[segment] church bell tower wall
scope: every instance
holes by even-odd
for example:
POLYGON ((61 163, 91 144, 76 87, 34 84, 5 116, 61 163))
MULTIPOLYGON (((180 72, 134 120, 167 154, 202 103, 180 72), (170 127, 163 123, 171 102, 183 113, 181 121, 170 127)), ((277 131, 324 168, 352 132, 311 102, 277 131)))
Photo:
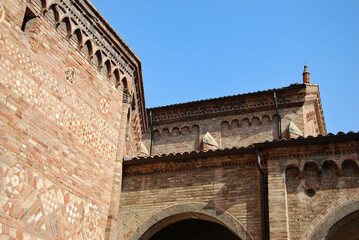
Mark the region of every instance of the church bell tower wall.
POLYGON ((67 239, 71 238, 104 239, 115 233, 114 227, 117 217, 122 174, 122 160, 124 156, 134 157, 140 147, 140 140, 146 127, 146 120, 140 62, 136 56, 88 1, 4 0, 0 2, 0 213, 2 235, 18 239, 67 239))

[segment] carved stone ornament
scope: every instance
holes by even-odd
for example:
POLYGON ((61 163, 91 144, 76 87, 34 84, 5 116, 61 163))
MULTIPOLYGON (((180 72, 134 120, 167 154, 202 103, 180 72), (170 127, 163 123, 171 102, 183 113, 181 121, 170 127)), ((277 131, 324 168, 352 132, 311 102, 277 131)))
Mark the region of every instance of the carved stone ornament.
POLYGON ((124 93, 123 96, 123 103, 130 104, 131 102, 131 94, 129 93, 124 93))
POLYGON ((74 70, 70 67, 67 67, 65 71, 65 77, 69 84, 70 83, 72 86, 75 82, 75 74, 74 70))
POLYGON ((5 12, 2 2, 0 2, 0 22, 2 22, 4 20, 5 16, 5 12))
POLYGON ((105 97, 101 97, 99 102, 99 106, 102 113, 106 115, 109 111, 109 102, 107 98, 105 97))
POLYGON ((12 198, 16 198, 20 196, 23 193, 25 180, 25 171, 23 167, 17 164, 16 164, 7 169, 5 173, 5 191, 8 196, 12 198))

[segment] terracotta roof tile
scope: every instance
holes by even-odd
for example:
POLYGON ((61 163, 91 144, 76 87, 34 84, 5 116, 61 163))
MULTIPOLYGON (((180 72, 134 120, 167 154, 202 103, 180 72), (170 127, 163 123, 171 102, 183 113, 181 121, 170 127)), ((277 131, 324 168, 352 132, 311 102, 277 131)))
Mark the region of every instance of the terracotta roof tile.
POLYGON ((249 150, 252 149, 264 147, 274 147, 278 144, 282 144, 298 142, 312 141, 321 140, 325 140, 333 138, 347 137, 351 137, 353 136, 359 138, 359 132, 350 131, 346 133, 340 131, 337 134, 329 133, 325 136, 319 135, 315 137, 311 136, 305 137, 299 136, 298 138, 282 139, 281 140, 275 139, 272 141, 267 141, 260 143, 255 143, 246 147, 221 148, 213 150, 212 149, 208 150, 194 151, 188 152, 184 152, 165 154, 154 155, 145 157, 136 157, 128 161, 139 161, 149 159, 157 159, 161 158, 161 159, 169 157, 178 156, 194 155, 210 153, 223 153, 233 151, 249 150))
POLYGON ((270 92, 287 90, 305 87, 307 85, 299 83, 295 83, 281 88, 276 88, 265 90, 240 94, 224 96, 215 98, 212 98, 200 100, 186 102, 173 104, 155 107, 149 108, 147 108, 148 111, 162 108, 175 107, 182 105, 187 105, 205 102, 208 101, 215 101, 220 100, 237 97, 242 96, 246 96, 250 95, 266 93, 270 92))

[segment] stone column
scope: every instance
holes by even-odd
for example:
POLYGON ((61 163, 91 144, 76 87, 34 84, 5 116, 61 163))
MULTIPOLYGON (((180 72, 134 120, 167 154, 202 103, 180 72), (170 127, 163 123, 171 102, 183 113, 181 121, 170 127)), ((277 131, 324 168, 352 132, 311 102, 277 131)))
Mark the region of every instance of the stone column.
POLYGON ((268 190, 269 224, 269 231, 271 240, 285 240, 290 239, 289 232, 288 209, 287 199, 287 195, 285 181, 285 172, 281 171, 279 163, 277 159, 272 159, 267 162, 268 170, 268 190))
POLYGON ((110 205, 109 209, 109 213, 106 225, 105 239, 109 239, 114 240, 117 236, 117 227, 119 215, 119 209, 120 199, 122 180, 122 168, 125 143, 126 130, 128 114, 128 110, 130 106, 131 100, 131 95, 125 91, 123 94, 123 103, 121 109, 120 129, 119 130, 118 143, 117 147, 116 160, 114 168, 112 188, 110 205))

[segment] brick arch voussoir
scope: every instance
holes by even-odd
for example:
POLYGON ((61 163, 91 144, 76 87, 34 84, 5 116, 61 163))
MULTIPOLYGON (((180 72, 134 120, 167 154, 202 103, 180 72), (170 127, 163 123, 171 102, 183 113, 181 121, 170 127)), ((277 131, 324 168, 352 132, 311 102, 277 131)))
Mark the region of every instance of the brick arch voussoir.
POLYGON ((71 20, 71 17, 70 16, 66 14, 66 15, 61 16, 58 25, 57 23, 57 27, 64 22, 66 25, 66 36, 67 38, 71 38, 73 30, 73 24, 71 20))
POLYGON ((263 122, 264 118, 268 118, 271 123, 272 121, 271 116, 266 114, 261 117, 261 122, 263 122))
POLYGON ((311 165, 309 164, 313 164, 319 172, 321 169, 321 167, 318 162, 313 160, 308 160, 310 161, 304 161, 300 163, 300 169, 304 174, 305 168, 305 167, 311 165))
POLYGON ((56 4, 57 6, 58 2, 57 0, 42 0, 42 7, 44 11, 48 11, 52 5, 56 4))
POLYGON ((78 44, 77 49, 80 50, 80 48, 83 44, 84 38, 84 34, 82 28, 79 26, 75 26, 72 30, 72 32, 70 36, 69 35, 69 39, 75 37, 77 31, 79 33, 78 44))
POLYGON ((107 61, 107 59, 104 54, 101 48, 102 47, 96 46, 95 45, 91 56, 90 55, 90 59, 97 58, 98 62, 98 66, 95 66, 99 68, 97 69, 101 69, 104 65, 106 59, 107 61), (96 55, 99 54, 99 57, 96 55))
POLYGON ((251 126, 251 121, 248 117, 244 117, 238 122, 240 122, 240 126, 242 129, 242 127, 246 125, 243 123, 247 122, 248 126, 251 126))
POLYGON ((107 77, 109 77, 109 79, 112 75, 114 66, 115 66, 114 62, 112 58, 108 57, 104 63, 104 66, 102 66, 107 68, 106 64, 107 65, 108 63, 109 67, 107 70, 107 77))
POLYGON ((194 218, 211 221, 219 224, 226 227, 230 230, 242 240, 251 240, 255 238, 251 235, 242 223, 235 217, 229 213, 225 211, 209 205, 204 203, 194 202, 189 203, 185 203, 171 206, 161 210, 152 215, 151 217, 143 222, 131 236, 130 240, 146 240, 154 234, 163 228, 173 223, 183 220, 194 218))
POLYGON ((116 89, 120 83, 121 75, 121 73, 120 68, 116 65, 115 65, 112 70, 110 74, 112 77, 114 74, 115 78, 115 82, 116 81, 115 83, 116 89))
POLYGON ((262 122, 262 121, 260 116, 258 115, 254 115, 250 120, 251 124, 256 118, 259 122, 261 126, 262 122))
POLYGON ((52 23, 56 28, 60 22, 59 23, 60 15, 60 11, 58 5, 59 4, 53 3, 46 9, 48 10, 44 11, 45 16, 47 16, 48 13, 52 10, 54 14, 54 19, 50 19, 52 20, 52 23))
POLYGON ((196 126, 198 128, 199 134, 201 129, 200 126, 197 124, 193 124, 190 128, 190 132, 192 135, 193 132, 193 130, 196 126))
POLYGON ((93 57, 94 51, 94 46, 95 46, 92 39, 88 37, 87 37, 83 39, 83 43, 84 44, 80 45, 79 50, 81 50, 87 43, 88 41, 90 45, 90 52, 88 54, 90 59, 92 55, 93 57))
POLYGON ((300 164, 297 162, 297 161, 293 160, 294 161, 288 161, 285 166, 285 170, 286 170, 291 167, 297 168, 300 172, 301 168, 300 164))
POLYGON ((338 162, 332 159, 324 159, 326 160, 322 160, 319 165, 321 171, 323 172, 324 170, 324 165, 327 163, 333 163, 337 170, 337 173, 340 177, 341 171, 342 173, 341 166, 342 165, 338 165, 338 162))
POLYGON ((229 126, 231 121, 223 120, 222 122, 221 120, 220 126, 222 127, 226 125, 227 125, 228 128, 229 126))
POLYGON ((344 158, 340 160, 338 164, 339 165, 342 167, 343 163, 346 162, 352 162, 357 166, 359 167, 359 165, 358 160, 357 160, 354 158, 344 158))
POLYGON ((359 210, 359 193, 352 193, 351 195, 342 198, 334 202, 328 207, 318 214, 311 223, 308 229, 304 233, 301 238, 301 240, 321 240, 325 239, 331 228, 333 226, 343 218, 352 213, 359 210))
POLYGON ((236 123, 237 123, 239 128, 241 125, 239 124, 241 124, 239 119, 235 118, 233 119, 229 122, 229 128, 230 128, 236 123))
POLYGON ((76 24, 74 18, 70 16, 68 16, 69 22, 69 30, 68 28, 69 32, 68 30, 69 34, 69 38, 71 38, 72 37, 74 32, 78 29, 81 29, 81 27, 77 25, 76 24))
POLYGON ((61 24, 64 19, 68 17, 69 19, 69 14, 63 9, 61 5, 56 4, 52 4, 54 5, 54 9, 57 11, 57 15, 56 28, 61 24))
POLYGON ((179 134, 181 131, 181 130, 180 126, 175 126, 170 129, 171 131, 171 135, 173 135, 174 130, 178 130, 179 134))

